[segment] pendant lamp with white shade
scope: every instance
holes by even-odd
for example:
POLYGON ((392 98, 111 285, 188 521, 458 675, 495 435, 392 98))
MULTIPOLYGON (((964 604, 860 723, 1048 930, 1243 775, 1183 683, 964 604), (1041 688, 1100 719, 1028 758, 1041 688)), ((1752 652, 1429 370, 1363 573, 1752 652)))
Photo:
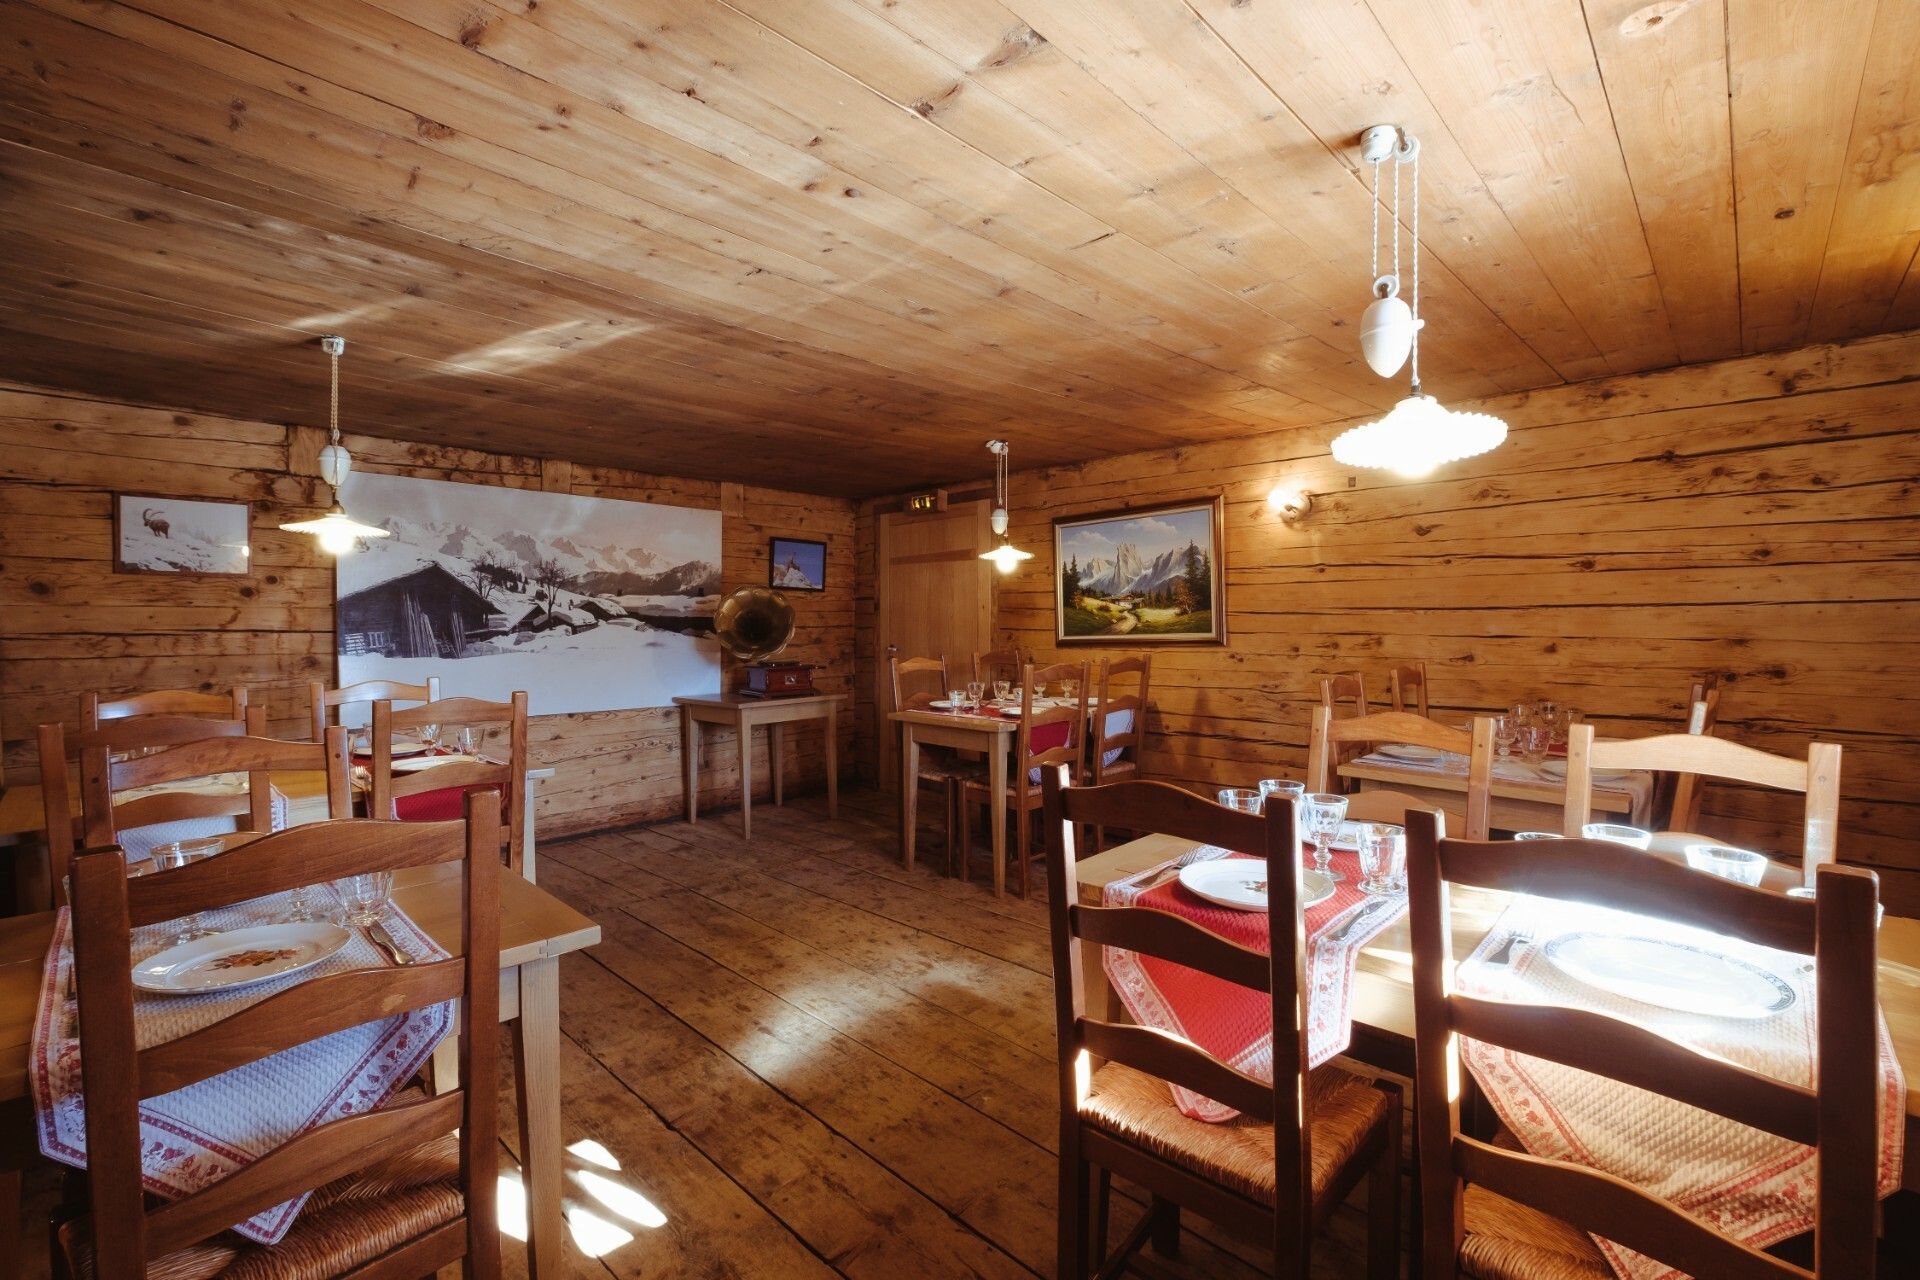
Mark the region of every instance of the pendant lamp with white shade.
POLYGON ((1418 338, 1424 323, 1419 314, 1419 142, 1393 125, 1371 127, 1363 137, 1363 158, 1374 164, 1375 299, 1362 321, 1362 348, 1369 365, 1384 376, 1392 376, 1404 361, 1410 362, 1411 392, 1380 419, 1349 429, 1333 441, 1332 456, 1345 465, 1390 471, 1407 478, 1424 477, 1445 463, 1491 451, 1506 439, 1507 424, 1487 413, 1451 411, 1422 391, 1418 338), (1399 299, 1399 169, 1403 163, 1412 167, 1411 265, 1412 271, 1411 306, 1399 299), (1394 162, 1393 274, 1378 275, 1379 165, 1390 156, 1394 162))
POLYGON ((351 471, 351 454, 340 442, 339 420, 339 362, 345 347, 345 338, 327 335, 321 339, 322 350, 330 357, 330 443, 321 450, 318 461, 320 474, 334 494, 334 505, 323 516, 280 524, 281 530, 315 535, 322 550, 334 555, 347 554, 361 538, 388 538, 390 531, 353 520, 340 505, 339 490, 351 471))
POLYGON ((1011 574, 1021 562, 1032 559, 1033 553, 1014 547, 1007 538, 1010 521, 1008 506, 1008 465, 1009 445, 1006 441, 992 440, 986 446, 995 457, 995 503, 990 519, 992 531, 1000 540, 997 546, 981 554, 980 558, 992 562, 1002 574, 1011 574))

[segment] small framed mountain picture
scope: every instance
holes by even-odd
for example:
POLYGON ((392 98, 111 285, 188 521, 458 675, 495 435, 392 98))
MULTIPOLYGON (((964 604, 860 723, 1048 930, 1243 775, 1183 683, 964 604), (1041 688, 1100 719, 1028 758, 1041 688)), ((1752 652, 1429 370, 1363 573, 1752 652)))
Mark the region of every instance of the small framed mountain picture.
POLYGON ((780 590, 821 591, 826 590, 826 543, 819 541, 772 537, 769 544, 769 586, 780 590))
POLYGON ((250 570, 250 533, 251 511, 249 503, 124 494, 114 494, 115 573, 166 573, 208 575, 247 575, 250 570))
POLYGON ((1225 606, 1222 498, 1216 497, 1172 505, 1060 518, 1053 522, 1056 571, 1056 642, 1064 644, 1143 645, 1180 643, 1217 645, 1225 641, 1225 606))

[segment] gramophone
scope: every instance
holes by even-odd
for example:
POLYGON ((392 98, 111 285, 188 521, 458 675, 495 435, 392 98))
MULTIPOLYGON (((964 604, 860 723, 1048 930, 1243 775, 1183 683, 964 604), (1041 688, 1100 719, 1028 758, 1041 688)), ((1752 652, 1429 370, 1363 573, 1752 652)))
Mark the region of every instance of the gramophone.
POLYGON ((714 616, 715 635, 728 653, 750 664, 747 669, 747 686, 740 691, 743 696, 773 698, 813 694, 812 673, 815 665, 801 662, 773 662, 765 661, 784 650, 795 630, 795 610, 782 592, 770 588, 754 587, 737 590, 722 600, 714 616))

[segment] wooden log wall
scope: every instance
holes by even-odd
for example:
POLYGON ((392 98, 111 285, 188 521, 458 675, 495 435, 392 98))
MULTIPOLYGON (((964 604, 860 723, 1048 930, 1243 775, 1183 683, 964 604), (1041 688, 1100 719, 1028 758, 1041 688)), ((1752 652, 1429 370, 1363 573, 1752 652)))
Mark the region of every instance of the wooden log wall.
MULTIPOLYGON (((115 694, 155 688, 248 686, 267 705, 274 733, 306 737, 308 681, 334 681, 333 562, 305 536, 280 532, 278 523, 320 505, 313 459, 323 441, 318 430, 182 413, 0 383, 0 727, 8 782, 35 778, 34 726, 51 719, 73 720, 83 690, 115 694), (252 501, 254 571, 244 578, 114 574, 110 496, 116 491, 252 501)), ((839 692, 849 688, 852 664, 854 507, 847 500, 350 435, 346 441, 360 470, 723 510, 724 587, 766 584, 769 536, 817 538, 828 543, 829 591, 794 594, 800 622, 788 656, 821 664, 819 686, 839 692)), ((671 707, 542 717, 536 705, 529 735, 532 758, 558 774, 538 787, 540 833, 556 835, 666 817, 681 804, 678 719, 671 707)), ((732 734, 709 734, 703 747, 703 804, 737 804, 737 756, 732 734)), ((798 790, 819 784, 825 775, 819 725, 808 724, 789 753, 789 780, 798 790)), ((763 734, 755 769, 762 793, 768 788, 763 734)), ((842 753, 852 750, 853 717, 842 717, 842 753)))
MULTIPOLYGON (((1100 460, 1012 477, 1013 540, 1038 556, 1000 584, 998 639, 1053 654, 1053 517, 1225 493, 1229 644, 1155 649, 1147 774, 1203 789, 1302 772, 1309 710, 1323 674, 1359 669, 1383 698, 1390 665, 1425 659, 1438 712, 1487 711, 1549 695, 1584 711, 1605 734, 1640 735, 1676 726, 1693 675, 1722 673, 1721 735, 1771 751, 1801 755, 1814 737, 1844 745, 1841 858, 1881 869, 1889 903, 1920 915, 1920 331, 1499 397, 1474 405, 1505 417, 1512 433, 1502 448, 1416 483, 1347 469, 1332 461, 1328 444, 1347 424, 1100 460), (1296 528, 1285 525, 1265 501, 1276 485, 1308 489, 1315 508, 1296 528)), ((1782 797, 1715 785, 1702 826, 1735 842, 1797 850, 1798 806, 1782 797)), ((861 660, 871 661, 871 601, 860 602, 861 660)), ((872 502, 862 507, 861 557, 872 556, 872 502)), ((1433 370, 1429 388, 1445 398, 1445 373, 1433 370)), ((1089 659, 1130 650, 1078 648, 1089 659)))

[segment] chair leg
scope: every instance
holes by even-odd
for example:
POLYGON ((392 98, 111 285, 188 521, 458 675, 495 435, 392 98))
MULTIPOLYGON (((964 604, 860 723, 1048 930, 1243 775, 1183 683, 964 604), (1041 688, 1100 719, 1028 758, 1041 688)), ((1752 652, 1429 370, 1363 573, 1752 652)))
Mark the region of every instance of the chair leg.
POLYGON ((957 809, 958 845, 958 854, 962 883, 970 883, 971 845, 971 817, 972 807, 968 800, 965 785, 957 780, 950 784, 953 801, 957 809))
POLYGON ((1090 1167, 1079 1155, 1077 1136, 1063 1135, 1060 1159, 1059 1202, 1056 1275, 1061 1280, 1083 1280, 1092 1274, 1091 1256, 1090 1167))
POLYGON ((1016 815, 1016 830, 1014 844, 1019 865, 1020 896, 1024 901, 1030 897, 1029 873, 1031 860, 1029 845, 1031 837, 1031 823, 1030 810, 1021 805, 1016 815))
POLYGON ((1153 1195, 1149 1209, 1153 1223, 1151 1241, 1155 1253, 1163 1257, 1178 1257, 1180 1249, 1180 1206, 1176 1203, 1153 1195))
POLYGON ((1103 1268, 1107 1262, 1110 1227, 1111 1185, 1111 1172, 1101 1166, 1096 1173, 1097 1186, 1094 1206, 1092 1260, 1096 1269, 1103 1268))
MULTIPOLYGON (((1398 1089, 1386 1090, 1392 1108, 1387 1119, 1384 1148, 1369 1174, 1367 1205, 1369 1224, 1367 1252, 1369 1280, 1398 1280, 1399 1270, 1402 1132, 1404 1101, 1398 1089)), ((1412 1251, 1417 1259, 1419 1249, 1417 1240, 1412 1251)))

